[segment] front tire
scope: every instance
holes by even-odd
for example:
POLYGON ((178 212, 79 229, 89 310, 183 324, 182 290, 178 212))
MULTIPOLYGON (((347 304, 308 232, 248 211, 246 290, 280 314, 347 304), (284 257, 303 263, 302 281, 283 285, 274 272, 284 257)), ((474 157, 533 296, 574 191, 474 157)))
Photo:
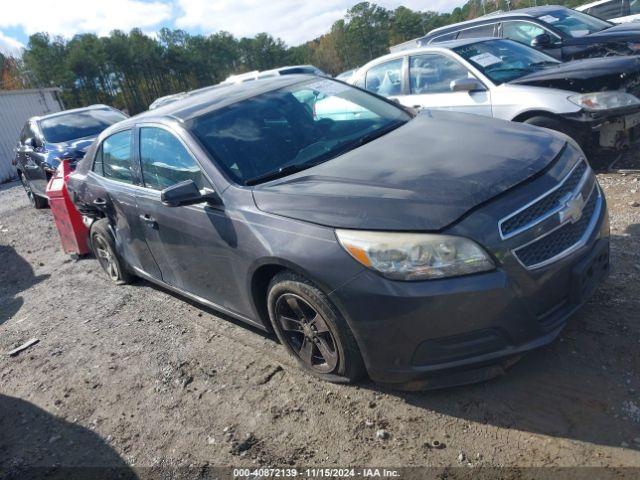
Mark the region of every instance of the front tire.
POLYGON ((27 195, 32 206, 36 209, 45 209, 48 205, 48 200, 34 193, 30 183, 23 172, 20 172, 20 180, 27 195))
POLYGON ((328 381, 339 383, 352 383, 360 379, 365 373, 365 367, 358 347, 351 331, 341 314, 324 293, 310 281, 299 275, 288 271, 277 274, 270 283, 267 297, 269 316, 274 330, 280 341, 305 371, 328 381))
POLYGON ((90 233, 90 243, 94 254, 104 271, 115 284, 120 285, 131 283, 133 278, 126 268, 125 264, 116 252, 115 242, 109 228, 109 224, 107 219, 101 219, 93 224, 90 233))

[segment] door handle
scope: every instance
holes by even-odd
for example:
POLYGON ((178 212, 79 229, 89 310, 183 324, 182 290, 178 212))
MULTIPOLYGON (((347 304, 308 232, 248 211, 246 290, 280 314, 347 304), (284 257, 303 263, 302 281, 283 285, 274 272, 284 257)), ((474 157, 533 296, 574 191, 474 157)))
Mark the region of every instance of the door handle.
POLYGON ((152 217, 146 214, 140 214, 139 217, 143 223, 148 224, 146 225, 150 227, 156 229, 158 225, 156 220, 152 217))
POLYGON ((93 205, 100 207, 106 206, 106 200, 105 200, 101 198, 97 198, 93 201, 93 205))

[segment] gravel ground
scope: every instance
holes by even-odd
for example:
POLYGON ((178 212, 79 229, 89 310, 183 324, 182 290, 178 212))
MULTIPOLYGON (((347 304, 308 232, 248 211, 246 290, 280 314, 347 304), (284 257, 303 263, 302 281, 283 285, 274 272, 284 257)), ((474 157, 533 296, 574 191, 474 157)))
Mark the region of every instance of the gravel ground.
POLYGON ((612 224, 612 274, 587 305, 572 318, 558 341, 527 356, 503 377, 482 384, 433 392, 405 393, 385 390, 366 382, 354 387, 322 383, 298 370, 273 338, 142 281, 121 288, 110 283, 93 258, 73 261, 61 251, 50 211, 32 209, 17 182, 0 187, 0 471, 17 473, 25 466, 203 467, 209 465, 244 466, 458 466, 471 467, 577 466, 640 467, 640 324, 640 205, 640 175, 607 174, 598 176, 609 200, 612 224), (5 353, 34 336, 40 342, 13 358, 5 353), (444 448, 430 448, 434 440, 444 444, 444 448))

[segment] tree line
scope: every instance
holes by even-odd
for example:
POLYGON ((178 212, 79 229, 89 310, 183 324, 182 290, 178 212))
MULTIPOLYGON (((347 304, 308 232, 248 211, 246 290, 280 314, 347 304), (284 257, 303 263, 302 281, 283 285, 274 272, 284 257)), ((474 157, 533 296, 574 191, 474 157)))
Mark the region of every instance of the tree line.
MULTIPOLYGON (((137 29, 127 32, 116 30, 103 38, 93 34, 79 34, 68 40, 43 33, 32 34, 20 59, 0 55, 0 89, 60 87, 65 107, 71 108, 98 103, 109 104, 133 114, 145 110, 152 101, 161 96, 218 83, 230 75, 255 70, 264 70, 290 64, 312 64, 332 75, 360 66, 377 57, 386 54, 390 46, 421 36, 438 27, 470 19, 494 11, 532 6, 536 0, 499 0, 491 1, 470 0, 448 14, 429 11, 415 11, 402 6, 393 10, 368 2, 358 3, 348 10, 345 17, 335 22, 327 33, 302 45, 289 47, 281 40, 263 32, 252 38, 237 38, 224 30, 210 35, 190 34, 181 30, 161 29, 154 38, 137 29)), ((562 4, 573 7, 586 0, 551 0, 555 4, 562 4)))

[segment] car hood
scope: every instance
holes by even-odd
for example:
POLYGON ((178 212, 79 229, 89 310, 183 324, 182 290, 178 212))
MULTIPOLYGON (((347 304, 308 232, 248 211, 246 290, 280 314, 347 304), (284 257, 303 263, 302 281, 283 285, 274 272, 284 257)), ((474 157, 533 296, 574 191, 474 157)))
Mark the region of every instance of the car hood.
POLYGON ((93 136, 57 143, 51 143, 47 144, 47 150, 51 156, 57 159, 68 158, 77 161, 83 158, 88 149, 97 137, 98 136, 93 136))
POLYGON ((627 89, 637 83, 640 75, 640 57, 634 56, 620 56, 616 57, 594 58, 565 62, 524 76, 509 82, 510 83, 563 89, 582 93, 607 90, 627 89))
POLYGON ((615 25, 607 29, 581 36, 572 37, 568 36, 563 39, 563 45, 587 45, 602 42, 633 41, 637 41, 640 34, 640 26, 635 22, 627 22, 627 23, 615 25))
POLYGON ((424 111, 410 122, 382 137, 325 163, 290 176, 254 187, 253 192, 257 207, 266 212, 333 227, 380 230, 438 231, 451 224, 470 210, 526 180, 542 170, 556 158, 566 143, 561 137, 547 130, 479 116, 440 111, 424 111))

